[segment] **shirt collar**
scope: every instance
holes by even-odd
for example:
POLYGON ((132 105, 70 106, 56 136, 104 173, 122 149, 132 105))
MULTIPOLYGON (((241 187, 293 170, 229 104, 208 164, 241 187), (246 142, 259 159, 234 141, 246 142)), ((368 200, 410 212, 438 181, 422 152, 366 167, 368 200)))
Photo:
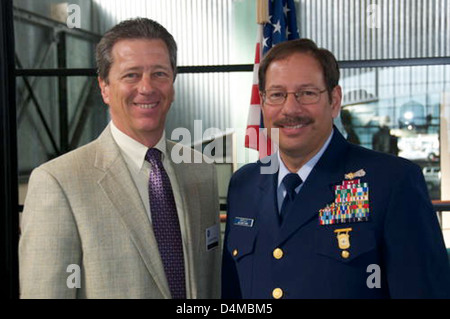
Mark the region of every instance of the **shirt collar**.
MULTIPOLYGON (((298 170, 297 173, 299 175, 303 182, 306 181, 307 178, 316 164, 319 160, 323 154, 330 143, 334 132, 334 128, 330 135, 318 153, 312 157, 309 161, 298 170)), ((286 175, 290 173, 290 172, 282 160, 278 151, 277 153, 278 160, 280 164, 278 176, 278 187, 280 187, 283 179, 286 175)))
MULTIPOLYGON (((127 163, 137 170, 139 170, 143 167, 148 147, 135 140, 129 136, 118 129, 111 120, 111 132, 114 139, 118 145, 127 163)), ((162 162, 166 155, 166 145, 165 134, 164 130, 161 138, 154 147, 162 152, 162 162)))

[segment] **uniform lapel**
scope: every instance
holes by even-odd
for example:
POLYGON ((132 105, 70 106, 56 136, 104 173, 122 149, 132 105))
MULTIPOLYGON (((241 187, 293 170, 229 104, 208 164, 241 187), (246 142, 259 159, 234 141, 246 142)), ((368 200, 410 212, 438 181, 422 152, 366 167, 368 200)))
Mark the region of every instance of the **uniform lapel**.
POLYGON ((116 209, 115 211, 127 229, 130 236, 141 256, 148 270, 165 298, 170 298, 170 292, 159 253, 158 247, 148 216, 138 192, 129 172, 126 164, 120 153, 119 149, 112 137, 109 126, 99 138, 99 146, 97 150, 95 166, 105 172, 104 176, 97 182, 116 209))
MULTIPOLYGON (((277 227, 271 227, 271 229, 278 229, 279 220, 278 217, 277 192, 277 181, 278 171, 279 165, 277 156, 275 154, 271 156, 269 163, 270 165, 273 160, 277 168, 275 173, 269 174, 262 174, 260 170, 259 176, 258 189, 259 193, 257 198, 259 198, 259 207, 257 211, 257 216, 255 216, 256 222, 256 226, 261 224, 268 225, 277 225, 277 227)), ((261 164, 260 169, 264 166, 261 164)))
POLYGON ((282 225, 278 242, 280 243, 286 240, 295 232, 313 219, 318 223, 318 211, 334 201, 334 186, 343 180, 345 168, 345 157, 348 144, 335 127, 332 141, 304 183, 294 203, 294 209, 290 211, 284 220, 282 225))

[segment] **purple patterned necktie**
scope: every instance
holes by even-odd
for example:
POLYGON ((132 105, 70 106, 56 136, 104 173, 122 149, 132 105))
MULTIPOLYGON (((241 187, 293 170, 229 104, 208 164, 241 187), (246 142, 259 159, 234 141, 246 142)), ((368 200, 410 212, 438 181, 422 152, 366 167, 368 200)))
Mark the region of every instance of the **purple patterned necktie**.
POLYGON ((149 197, 152 222, 154 232, 158 245, 159 251, 161 256, 172 297, 175 299, 186 299, 185 276, 183 249, 179 222, 173 193, 169 178, 162 164, 161 157, 161 152, 154 148, 147 150, 146 159, 151 165, 149 181, 149 197))

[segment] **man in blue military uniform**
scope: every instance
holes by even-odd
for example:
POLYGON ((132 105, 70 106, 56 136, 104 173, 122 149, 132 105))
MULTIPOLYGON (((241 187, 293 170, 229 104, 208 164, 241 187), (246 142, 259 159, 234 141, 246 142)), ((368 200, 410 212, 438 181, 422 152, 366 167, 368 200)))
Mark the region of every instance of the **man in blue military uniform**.
POLYGON ((342 95, 336 58, 329 51, 318 48, 311 40, 301 39, 281 43, 270 51, 260 65, 259 82, 264 122, 271 137, 279 140, 279 152, 270 156, 269 164, 260 162, 244 166, 232 176, 229 188, 227 225, 225 235, 222 276, 222 297, 229 298, 450 298, 450 269, 442 236, 436 215, 430 202, 423 176, 418 166, 404 159, 370 150, 348 143, 333 124, 333 119, 339 115, 342 95), (264 167, 275 163, 280 167, 274 174, 265 174, 264 167))

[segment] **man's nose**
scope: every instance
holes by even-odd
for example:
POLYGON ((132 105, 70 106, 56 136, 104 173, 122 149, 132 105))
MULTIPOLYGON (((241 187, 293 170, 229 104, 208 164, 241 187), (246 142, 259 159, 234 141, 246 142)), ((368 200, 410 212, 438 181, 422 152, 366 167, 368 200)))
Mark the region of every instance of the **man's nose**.
POLYGON ((290 114, 297 113, 301 107, 302 107, 300 102, 297 101, 295 94, 294 94, 288 93, 290 94, 287 94, 285 102, 284 102, 282 110, 283 114, 290 114))
POLYGON ((138 89, 138 93, 143 94, 147 94, 151 92, 153 88, 152 81, 150 76, 144 74, 139 82, 138 89))

